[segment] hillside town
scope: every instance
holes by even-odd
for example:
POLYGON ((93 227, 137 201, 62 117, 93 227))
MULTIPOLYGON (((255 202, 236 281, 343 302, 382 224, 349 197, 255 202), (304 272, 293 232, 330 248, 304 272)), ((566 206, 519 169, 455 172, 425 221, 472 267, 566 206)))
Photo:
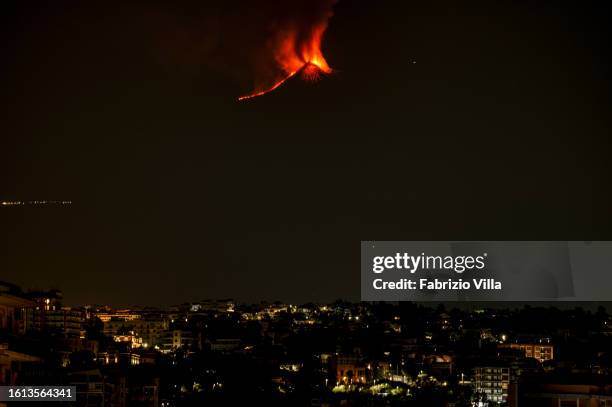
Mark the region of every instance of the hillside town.
POLYGON ((411 303, 351 303, 338 300, 329 304, 287 304, 275 301, 244 305, 229 298, 188 302, 165 308, 143 307, 117 308, 96 304, 65 306, 60 290, 33 291, 5 282, 0 283, 0 385, 76 385, 78 406, 138 406, 165 407, 205 405, 340 406, 439 406, 443 407, 542 406, 612 407, 612 319, 605 309, 559 308, 521 305, 513 308, 485 307, 475 304, 459 309, 451 305, 422 305, 411 303))

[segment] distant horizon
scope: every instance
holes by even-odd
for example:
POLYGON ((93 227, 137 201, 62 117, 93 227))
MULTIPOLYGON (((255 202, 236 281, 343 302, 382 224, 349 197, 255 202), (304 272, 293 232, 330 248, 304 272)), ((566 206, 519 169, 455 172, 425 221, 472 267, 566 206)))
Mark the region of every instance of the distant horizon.
MULTIPOLYGON (((4 283, 15 286, 21 289, 23 294, 35 292, 46 292, 57 290, 62 293, 62 305, 70 307, 101 306, 106 306, 117 309, 144 308, 148 307, 152 308, 163 309, 185 304, 191 304, 206 301, 216 301, 229 300, 234 301, 236 305, 258 305, 264 303, 274 304, 279 303, 286 305, 305 305, 309 304, 322 305, 328 305, 339 301, 352 304, 369 303, 378 303, 378 302, 354 300, 343 298, 337 298, 327 301, 297 301, 278 299, 243 300, 232 296, 208 297, 202 297, 198 299, 162 304, 153 304, 137 303, 127 304, 123 303, 87 302, 76 302, 66 301, 66 291, 56 287, 45 288, 35 287, 25 287, 10 281, 0 280, 0 284, 4 283)), ((604 307, 607 312, 612 312, 612 301, 607 302, 557 301, 530 302, 506 301, 491 302, 485 301, 447 302, 438 302, 404 301, 406 302, 432 308, 443 305, 448 309, 456 308, 464 311, 478 308, 505 309, 509 310, 520 309, 526 306, 549 308, 556 308, 563 310, 582 308, 588 311, 594 311, 600 306, 604 307)), ((390 304, 400 304, 396 301, 381 301, 390 304)))

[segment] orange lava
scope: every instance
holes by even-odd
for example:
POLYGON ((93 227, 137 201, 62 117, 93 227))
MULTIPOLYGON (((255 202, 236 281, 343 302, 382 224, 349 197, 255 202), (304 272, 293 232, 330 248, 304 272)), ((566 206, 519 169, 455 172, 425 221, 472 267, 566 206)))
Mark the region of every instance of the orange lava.
POLYGON ((318 79, 321 73, 329 74, 333 71, 325 59, 321 50, 321 44, 327 25, 326 21, 313 28, 308 32, 307 40, 304 40, 304 35, 291 31, 280 34, 274 43, 274 55, 277 69, 279 73, 278 77, 272 85, 257 89, 253 93, 239 97, 239 101, 247 100, 264 95, 275 90, 292 77, 302 71, 302 79, 314 81, 318 79))
POLYGON ((237 99, 240 101, 246 100, 250 99, 265 95, 266 94, 273 91, 279 87, 289 79, 294 76, 297 72, 298 71, 294 71, 289 74, 289 75, 272 86, 271 88, 251 94, 242 96, 237 99))
POLYGON ((301 77, 305 80, 311 82, 315 82, 319 80, 322 72, 325 73, 329 73, 332 71, 325 72, 318 66, 311 63, 306 64, 301 70, 301 77))
POLYGON ((275 90, 285 83, 288 80, 297 74, 301 72, 301 77, 305 80, 313 82, 318 80, 321 72, 329 74, 333 71, 328 66, 325 70, 311 62, 307 62, 299 69, 295 71, 290 72, 287 76, 280 80, 269 88, 252 94, 242 96, 237 99, 240 101, 246 100, 262 96, 275 90))

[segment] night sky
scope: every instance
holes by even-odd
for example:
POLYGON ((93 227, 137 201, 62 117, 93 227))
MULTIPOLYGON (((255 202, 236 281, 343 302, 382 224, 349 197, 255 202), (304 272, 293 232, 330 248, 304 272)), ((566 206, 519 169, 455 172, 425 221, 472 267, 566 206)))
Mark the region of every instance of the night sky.
POLYGON ((165 305, 208 298, 231 297, 241 301, 278 300, 296 302, 359 299, 359 241, 370 240, 612 240, 612 141, 611 8, 600 1, 394 1, 339 0, 324 40, 324 54, 336 73, 310 84, 294 78, 273 93, 239 104, 235 98, 251 89, 252 57, 261 38, 248 35, 274 17, 274 9, 245 22, 244 2, 179 1, 173 2, 61 2, 8 0, 1 3, 0 124, 0 200, 56 199, 73 201, 71 206, 0 207, 0 278, 28 288, 61 288, 68 304, 96 303, 165 305))

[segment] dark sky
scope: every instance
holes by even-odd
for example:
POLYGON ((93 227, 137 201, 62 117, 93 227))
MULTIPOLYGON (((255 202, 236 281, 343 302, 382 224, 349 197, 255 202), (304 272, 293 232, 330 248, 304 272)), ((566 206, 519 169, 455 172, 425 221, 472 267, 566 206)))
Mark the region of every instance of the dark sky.
POLYGON ((340 0, 324 40, 324 52, 335 73, 312 85, 294 79, 272 94, 240 104, 234 98, 248 90, 249 55, 254 49, 242 29, 228 25, 227 14, 242 15, 239 1, 219 19, 217 6, 207 1, 125 2, 121 5, 9 0, 1 3, 0 124, 0 199, 64 199, 74 201, 70 207, 0 207, 0 278, 31 288, 61 288, 68 303, 168 304, 205 298, 232 297, 242 301, 277 300, 296 302, 359 299, 359 240, 612 240, 611 143, 611 10, 603 1, 450 1, 340 0))

